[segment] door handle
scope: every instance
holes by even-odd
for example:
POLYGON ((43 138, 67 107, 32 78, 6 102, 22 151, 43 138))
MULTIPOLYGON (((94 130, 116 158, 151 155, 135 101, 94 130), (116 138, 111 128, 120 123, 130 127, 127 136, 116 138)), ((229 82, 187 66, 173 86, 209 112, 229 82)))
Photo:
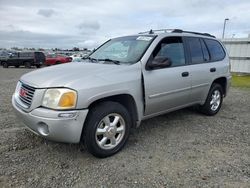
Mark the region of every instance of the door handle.
POLYGON ((183 72, 182 75, 182 77, 188 77, 189 76, 189 72, 183 72))
POLYGON ((216 68, 214 67, 212 68, 210 68, 210 72, 216 72, 216 68))

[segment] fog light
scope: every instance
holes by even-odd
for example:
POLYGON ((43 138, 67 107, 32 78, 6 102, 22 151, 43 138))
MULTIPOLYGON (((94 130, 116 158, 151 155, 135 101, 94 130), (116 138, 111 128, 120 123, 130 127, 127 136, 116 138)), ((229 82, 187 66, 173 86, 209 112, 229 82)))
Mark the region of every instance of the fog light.
POLYGON ((76 112, 72 112, 70 113, 60 113, 59 112, 58 117, 65 118, 74 118, 72 117, 76 116, 76 112))
POLYGON ((38 125, 38 129, 37 129, 40 134, 44 136, 48 136, 49 134, 49 129, 47 124, 43 122, 39 122, 38 125))

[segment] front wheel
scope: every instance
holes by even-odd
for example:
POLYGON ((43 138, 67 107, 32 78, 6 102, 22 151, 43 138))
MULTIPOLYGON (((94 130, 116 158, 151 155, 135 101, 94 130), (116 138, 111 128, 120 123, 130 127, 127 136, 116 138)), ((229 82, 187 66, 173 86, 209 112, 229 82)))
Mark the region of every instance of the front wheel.
POLYGON ((2 64, 3 68, 8 68, 8 63, 7 62, 3 62, 2 64))
POLYGON ((131 118, 126 108, 122 105, 118 103, 114 102, 103 102, 92 108, 89 113, 86 122, 83 132, 83 141, 88 151, 95 156, 101 158, 107 157, 112 155, 116 153, 122 149, 128 139, 131 125, 131 118))
POLYGON ((203 113, 210 116, 214 115, 218 113, 221 107, 223 100, 223 90, 221 86, 221 85, 215 83, 214 85, 213 83, 208 94, 205 104, 199 107, 199 110, 203 113))

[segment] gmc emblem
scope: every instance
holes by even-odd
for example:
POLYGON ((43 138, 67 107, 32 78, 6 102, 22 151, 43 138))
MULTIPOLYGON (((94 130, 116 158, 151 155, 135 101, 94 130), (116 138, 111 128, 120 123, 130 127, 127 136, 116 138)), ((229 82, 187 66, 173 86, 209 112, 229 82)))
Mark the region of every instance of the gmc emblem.
POLYGON ((27 97, 27 95, 28 91, 22 88, 21 87, 19 94, 21 97, 27 97))

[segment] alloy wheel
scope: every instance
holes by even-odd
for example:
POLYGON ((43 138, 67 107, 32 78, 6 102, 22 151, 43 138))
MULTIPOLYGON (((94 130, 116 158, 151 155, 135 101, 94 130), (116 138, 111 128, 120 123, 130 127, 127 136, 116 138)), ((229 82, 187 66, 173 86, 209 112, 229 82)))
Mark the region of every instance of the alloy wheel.
POLYGON ((125 121, 122 116, 116 113, 111 113, 113 114, 109 114, 102 119, 99 123, 96 130, 96 141, 99 147, 103 149, 112 149, 118 145, 122 140, 125 134, 125 121))

